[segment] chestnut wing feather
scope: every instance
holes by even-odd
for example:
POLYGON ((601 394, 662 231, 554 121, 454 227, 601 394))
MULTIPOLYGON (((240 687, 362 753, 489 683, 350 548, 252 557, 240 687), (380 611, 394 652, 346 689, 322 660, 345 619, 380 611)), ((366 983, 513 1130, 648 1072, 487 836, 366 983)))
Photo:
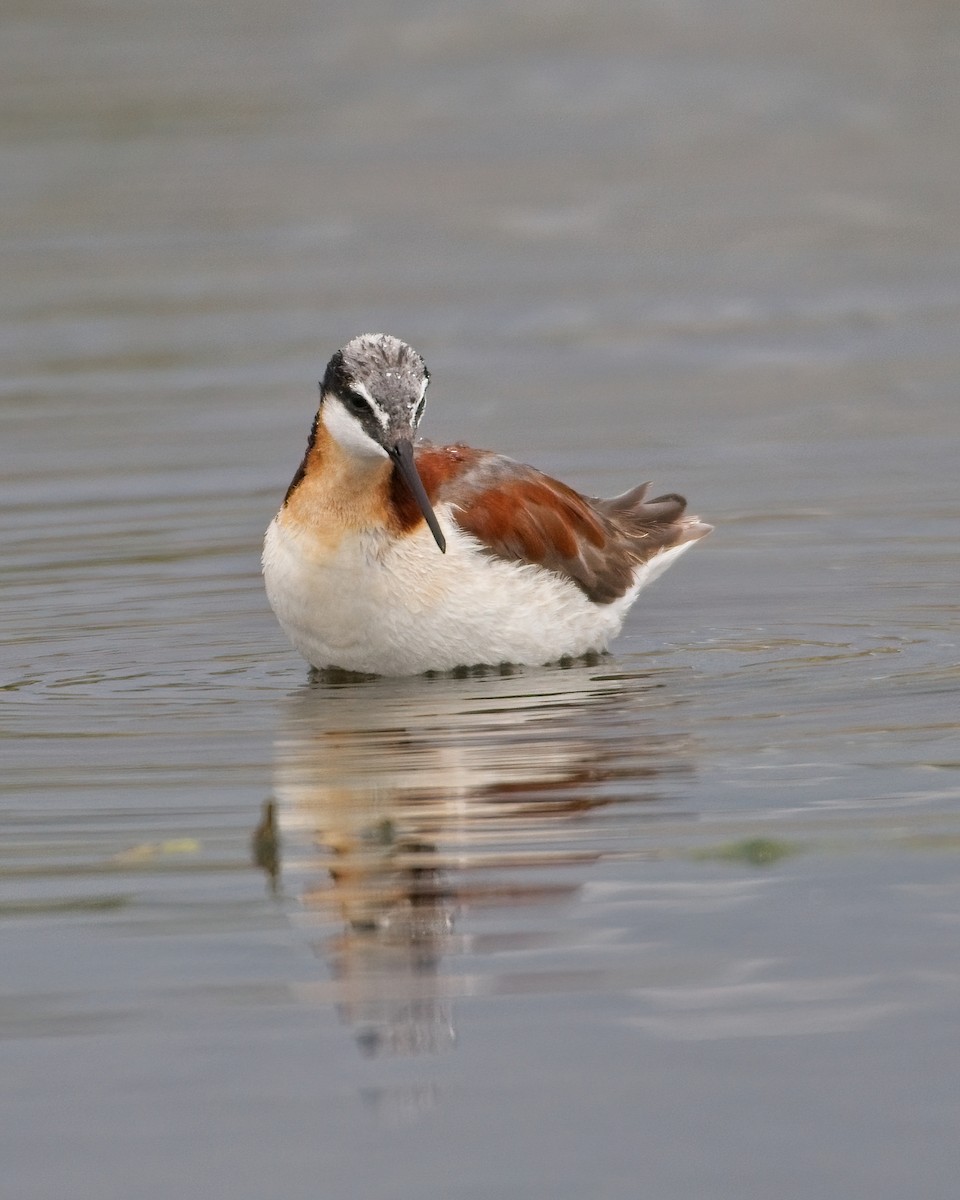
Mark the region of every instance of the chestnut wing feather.
POLYGON ((674 494, 646 502, 647 483, 615 499, 599 500, 586 497, 535 469, 493 453, 454 447, 418 449, 417 461, 433 503, 449 503, 456 524, 479 541, 486 553, 508 561, 535 564, 575 583, 592 601, 602 604, 616 600, 630 588, 637 565, 646 562, 661 550, 702 535, 708 529, 683 516, 686 501, 674 494))

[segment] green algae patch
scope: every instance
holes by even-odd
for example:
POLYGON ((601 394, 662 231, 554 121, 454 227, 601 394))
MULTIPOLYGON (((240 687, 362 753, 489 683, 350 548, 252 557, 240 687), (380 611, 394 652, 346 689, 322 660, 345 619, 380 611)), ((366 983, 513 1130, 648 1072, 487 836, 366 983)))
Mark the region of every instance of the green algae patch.
POLYGON ((693 852, 692 857, 699 861, 720 861, 745 864, 759 867, 771 865, 787 857, 800 853, 802 848, 799 844, 764 838, 750 838, 713 847, 707 847, 693 852))

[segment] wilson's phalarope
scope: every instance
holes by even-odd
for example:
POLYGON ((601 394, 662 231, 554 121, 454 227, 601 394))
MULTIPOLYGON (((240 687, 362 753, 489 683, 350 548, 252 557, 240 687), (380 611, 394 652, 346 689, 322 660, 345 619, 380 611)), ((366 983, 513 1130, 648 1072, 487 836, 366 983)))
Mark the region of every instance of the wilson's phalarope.
POLYGON ((530 467, 491 452, 458 445, 438 447, 414 441, 430 376, 419 354, 399 339, 379 334, 357 336, 331 358, 322 382, 320 404, 301 463, 264 541, 263 569, 269 602, 293 646, 315 667, 396 676, 482 664, 543 663, 606 649, 640 591, 712 527, 684 514, 685 499, 673 494, 646 500, 647 483, 613 499, 590 499, 530 467))

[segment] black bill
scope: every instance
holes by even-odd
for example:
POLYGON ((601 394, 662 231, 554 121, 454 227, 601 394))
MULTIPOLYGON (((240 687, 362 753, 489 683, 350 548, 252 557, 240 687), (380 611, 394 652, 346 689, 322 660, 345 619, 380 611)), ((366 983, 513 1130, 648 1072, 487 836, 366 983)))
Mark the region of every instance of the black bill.
POLYGON ((412 442, 401 438, 389 452, 390 456, 396 464, 401 476, 415 499, 422 514, 442 553, 446 551, 446 542, 417 470, 415 463, 412 442))

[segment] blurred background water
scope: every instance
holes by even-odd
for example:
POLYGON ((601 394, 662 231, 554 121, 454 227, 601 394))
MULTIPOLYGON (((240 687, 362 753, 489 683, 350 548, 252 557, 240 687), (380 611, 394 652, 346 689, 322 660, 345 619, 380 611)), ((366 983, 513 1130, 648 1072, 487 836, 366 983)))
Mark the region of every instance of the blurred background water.
POLYGON ((20 0, 0 17, 2 672, 0 811, 0 1133, 4 1180, 17 1200, 152 1197, 659 1197, 953 1197, 957 1170, 960 961, 957 525, 960 438, 959 11, 935 0, 699 0, 349 3, 210 4, 20 0), (451 679, 312 684, 268 613, 258 573, 259 540, 299 460, 328 354, 361 330, 392 331, 421 349, 434 373, 425 432, 509 452, 598 495, 647 479, 684 494, 718 531, 647 593, 600 664, 451 679))

